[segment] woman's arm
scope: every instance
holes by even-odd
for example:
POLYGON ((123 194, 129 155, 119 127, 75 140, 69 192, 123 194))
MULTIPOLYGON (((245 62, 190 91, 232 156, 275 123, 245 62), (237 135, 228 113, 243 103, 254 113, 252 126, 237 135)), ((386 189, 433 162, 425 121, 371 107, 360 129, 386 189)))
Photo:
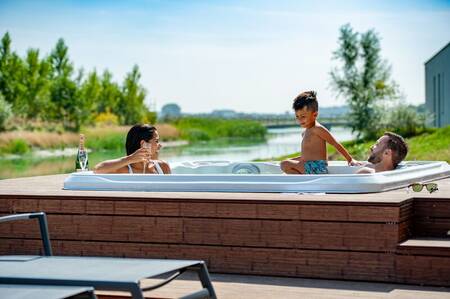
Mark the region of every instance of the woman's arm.
POLYGON ((131 155, 116 159, 108 160, 101 162, 96 165, 94 169, 94 173, 116 173, 120 169, 130 164, 144 162, 150 159, 151 154, 149 149, 145 148, 140 148, 135 152, 131 155))
POLYGON ((162 171, 163 169, 164 174, 171 174, 171 169, 168 163, 164 161, 159 161, 159 166, 160 164, 162 171))
POLYGON ((127 162, 130 160, 129 157, 130 156, 126 156, 121 158, 109 160, 104 161, 97 164, 94 169, 94 173, 100 173, 98 174, 105 173, 114 173, 118 171, 119 169, 124 167, 131 163, 127 162))

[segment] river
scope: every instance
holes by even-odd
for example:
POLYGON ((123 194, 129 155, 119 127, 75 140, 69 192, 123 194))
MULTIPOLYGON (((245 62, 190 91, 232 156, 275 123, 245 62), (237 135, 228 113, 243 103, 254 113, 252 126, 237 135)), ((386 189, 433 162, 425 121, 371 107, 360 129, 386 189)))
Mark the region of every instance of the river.
MULTIPOLYGON (((301 136, 301 129, 294 126, 294 128, 270 129, 267 138, 266 142, 231 142, 217 141, 191 145, 172 147, 166 147, 161 150, 160 158, 170 162, 201 160, 214 160, 247 161, 258 159, 269 159, 298 152, 300 148, 301 136)), ((4 159, 0 159, 0 179, 63 173, 69 173, 74 170, 75 158, 75 149, 63 151, 49 152, 28 154, 23 156, 4 159)), ((107 151, 89 153, 89 164, 91 168, 97 163, 103 160, 120 157, 125 152, 107 151)), ((350 140, 354 138, 349 128, 339 127, 332 127, 331 131, 338 141, 350 140)))
MULTIPOLYGON (((293 128, 271 129, 269 131, 268 137, 266 142, 255 143, 219 144, 212 142, 184 147, 163 149, 160 154, 161 159, 174 162, 193 160, 218 160, 241 161, 249 161, 257 159, 268 159, 285 155, 291 154, 300 150, 301 134, 300 128, 294 127, 293 128)), ((339 127, 333 127, 331 131, 338 141, 352 140, 353 136, 349 128, 339 127)))

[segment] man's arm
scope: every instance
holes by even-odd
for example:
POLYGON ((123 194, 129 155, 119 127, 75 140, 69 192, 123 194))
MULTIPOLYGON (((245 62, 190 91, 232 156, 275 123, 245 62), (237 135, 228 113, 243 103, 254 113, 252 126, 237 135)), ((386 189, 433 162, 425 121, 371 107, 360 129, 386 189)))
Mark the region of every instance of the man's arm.
POLYGON ((317 127, 316 126, 315 131, 316 134, 334 147, 335 147, 338 152, 345 158, 350 165, 352 165, 356 164, 356 160, 355 162, 352 157, 348 152, 333 136, 326 128, 322 127, 317 127))

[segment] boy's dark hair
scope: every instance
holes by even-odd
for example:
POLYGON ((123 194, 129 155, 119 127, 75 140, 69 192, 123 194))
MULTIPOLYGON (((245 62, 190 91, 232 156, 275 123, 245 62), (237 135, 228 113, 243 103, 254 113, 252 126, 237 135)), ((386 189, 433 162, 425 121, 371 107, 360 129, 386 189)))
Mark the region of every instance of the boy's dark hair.
POLYGON ((305 91, 307 92, 303 92, 294 99, 293 108, 295 111, 303 109, 306 105, 308 111, 317 112, 318 110, 318 103, 315 91, 305 91))
POLYGON ((127 155, 129 155, 133 153, 141 147, 140 143, 142 139, 143 140, 147 142, 149 142, 153 137, 156 130, 154 126, 146 124, 136 124, 129 130, 127 135, 126 142, 126 149, 127 155))
POLYGON ((405 158, 408 152, 408 146, 403 137, 399 135, 392 132, 385 132, 384 135, 389 137, 387 144, 387 148, 392 150, 393 152, 392 160, 394 168, 396 168, 399 163, 405 158))

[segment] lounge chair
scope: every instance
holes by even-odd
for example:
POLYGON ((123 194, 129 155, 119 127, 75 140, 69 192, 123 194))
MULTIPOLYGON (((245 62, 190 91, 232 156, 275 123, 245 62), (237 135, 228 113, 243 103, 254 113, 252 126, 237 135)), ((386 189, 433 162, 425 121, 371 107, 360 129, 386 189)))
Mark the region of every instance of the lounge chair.
POLYGON ((155 289, 167 284, 186 271, 193 271, 197 273, 203 289, 181 298, 217 298, 211 282, 207 268, 203 261, 195 260, 142 259, 128 258, 88 257, 53 256, 47 226, 45 212, 13 215, 0 217, 0 222, 37 218, 39 220, 44 247, 44 255, 30 256, 24 255, 0 256, 0 284, 9 284, 46 285, 73 286, 90 286, 98 290, 125 291, 130 292, 133 299, 144 299, 143 292, 155 289), (144 288, 139 287, 141 280, 149 278, 158 278, 164 275, 171 275, 160 283, 144 288))
POLYGON ((24 285, 20 285, 0 284, 0 298, 5 299, 26 299, 30 298, 35 299, 95 299, 97 298, 92 287, 83 287, 61 286, 24 285))

